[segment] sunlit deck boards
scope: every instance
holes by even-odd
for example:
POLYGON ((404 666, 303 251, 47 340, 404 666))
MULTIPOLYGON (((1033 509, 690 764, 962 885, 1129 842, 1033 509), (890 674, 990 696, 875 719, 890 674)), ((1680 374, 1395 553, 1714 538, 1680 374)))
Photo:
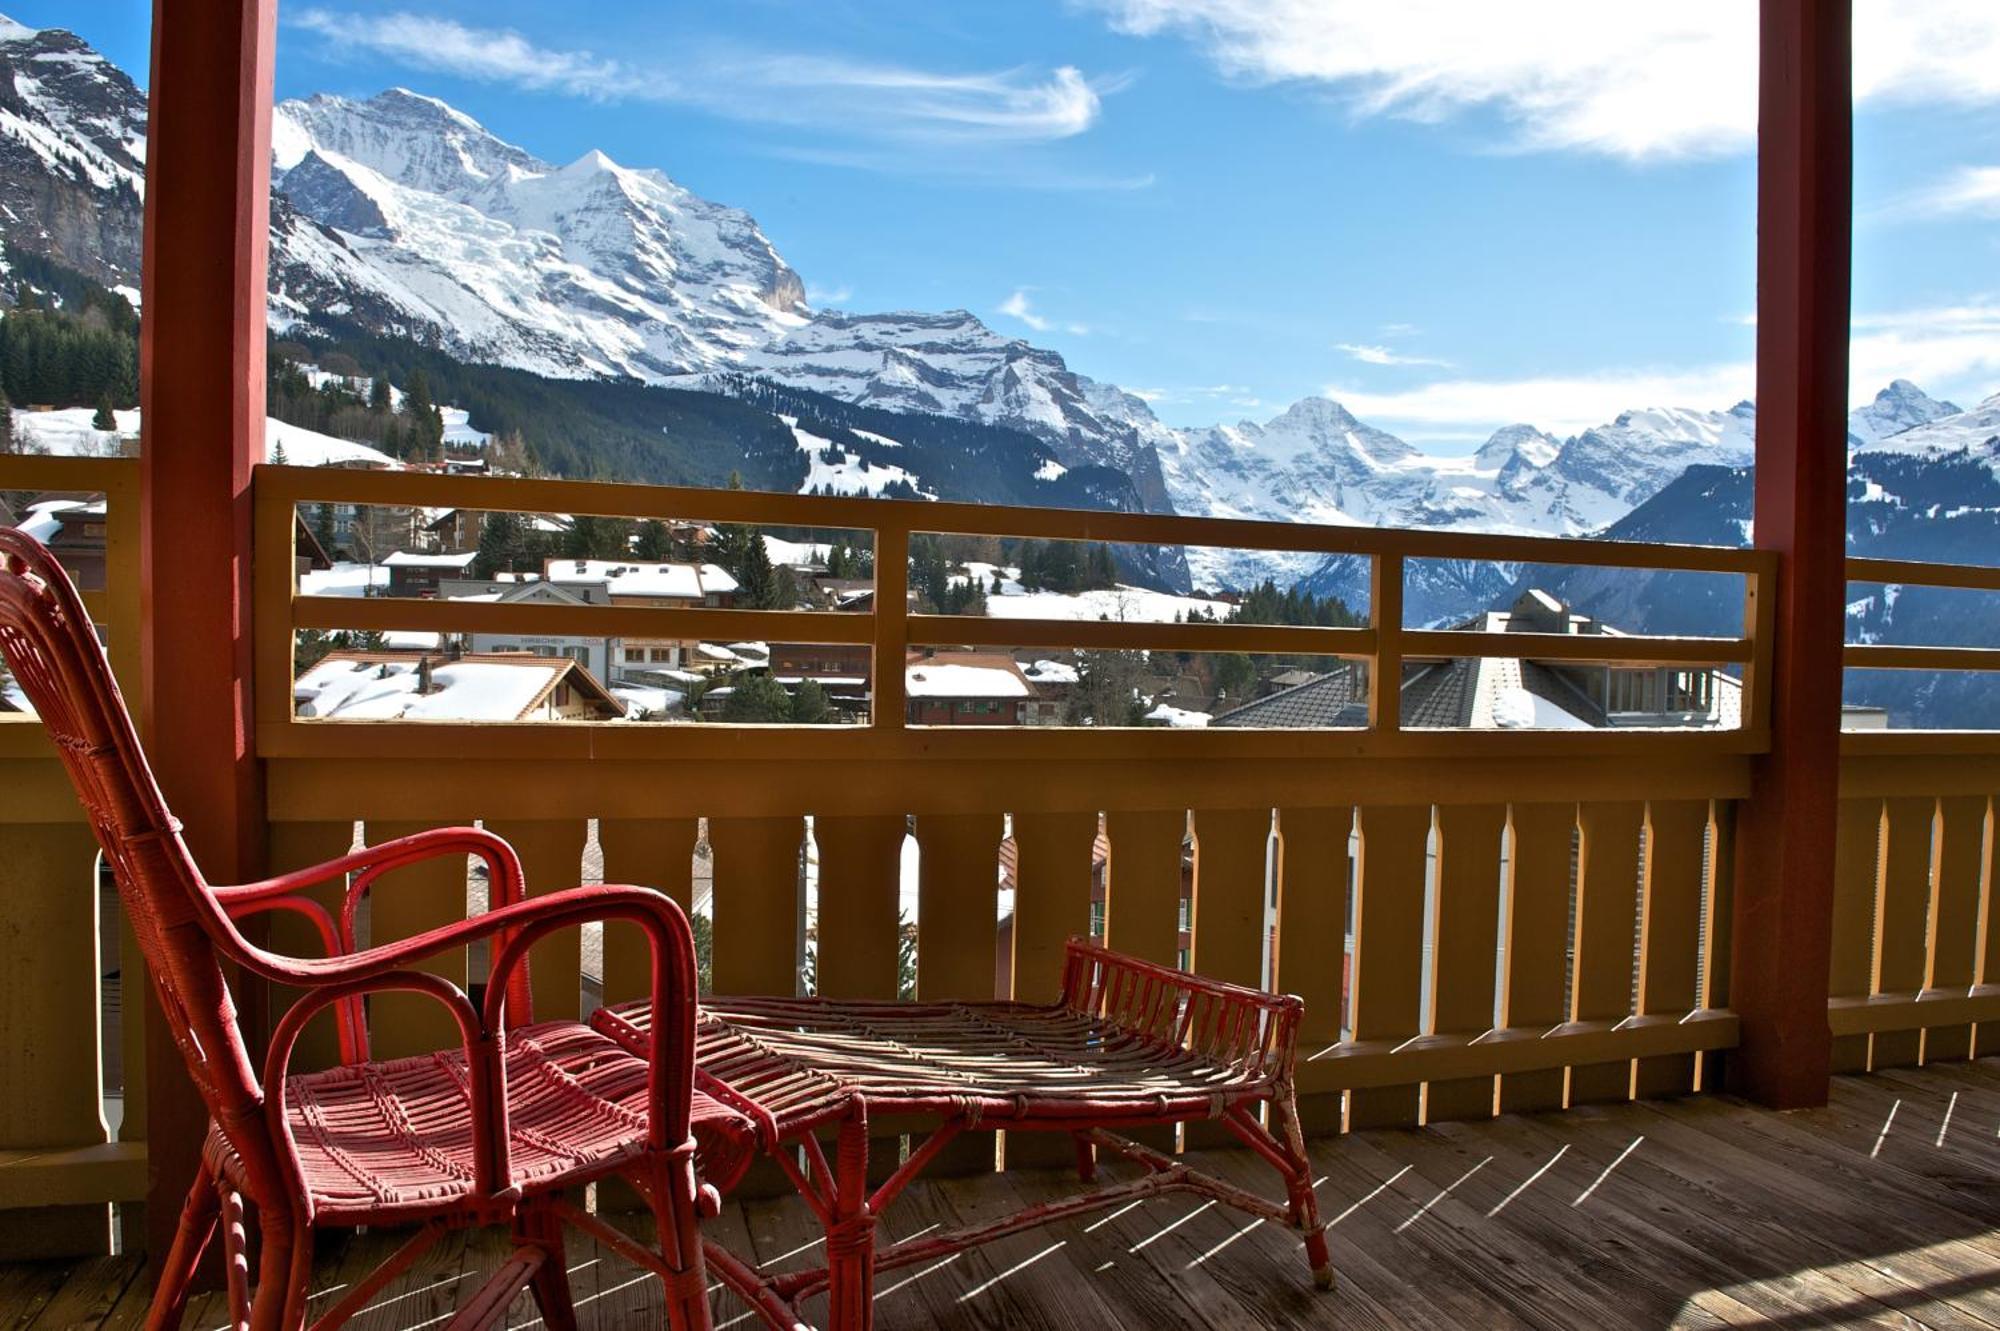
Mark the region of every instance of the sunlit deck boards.
MULTIPOLYGON (((1715 1097, 1619 1106, 1321 1141, 1314 1152, 1343 1286, 1334 1296, 1315 1295, 1292 1240, 1180 1199, 1022 1235, 936 1266, 887 1274, 879 1286, 878 1325, 887 1328, 1421 1327, 1901 1326, 2000 1328, 2000 1060, 1836 1079, 1829 1108, 1780 1116, 1715 1097)), ((0 1269, 0 1328, 139 1327, 146 1293, 127 1258, 0 1269)), ((888 1219, 894 1234, 1002 1213, 1068 1185, 1058 1177, 1026 1174, 918 1186, 888 1219)), ((500 1247, 446 1243, 353 1328, 372 1331, 440 1325, 465 1276, 495 1260, 500 1247)), ((579 1248, 570 1254, 585 1328, 651 1326, 651 1285, 622 1263, 579 1248)), ((795 1201, 731 1205, 715 1229, 726 1242, 764 1257, 816 1255, 816 1228, 795 1201)), ((389 1238, 371 1235, 322 1253, 321 1281, 331 1289, 389 1238)), ((1262 1183, 1256 1161, 1237 1151, 1208 1157, 1227 1176, 1262 1183)), ((203 1330, 225 1324, 217 1298, 193 1308, 186 1326, 203 1330)), ((508 1326, 539 1325, 525 1306, 508 1326)), ((719 1306, 719 1327, 741 1312, 719 1306)))

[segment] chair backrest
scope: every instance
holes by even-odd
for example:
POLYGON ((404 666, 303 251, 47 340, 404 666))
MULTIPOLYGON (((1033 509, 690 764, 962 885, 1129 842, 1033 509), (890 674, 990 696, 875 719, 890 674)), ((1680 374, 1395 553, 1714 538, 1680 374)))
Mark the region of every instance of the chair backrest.
MULTIPOLYGON (((247 1054, 221 967, 214 931, 229 931, 224 913, 201 877, 158 788, 100 642, 71 580, 49 551, 26 533, 0 527, 0 651, 39 717, 69 775, 117 880, 120 895, 153 977, 167 1023, 212 1114, 225 1126, 237 1122, 259 1101, 258 1079, 247 1054)), ((245 1141, 238 1148, 259 1154, 258 1143, 245 1141)))

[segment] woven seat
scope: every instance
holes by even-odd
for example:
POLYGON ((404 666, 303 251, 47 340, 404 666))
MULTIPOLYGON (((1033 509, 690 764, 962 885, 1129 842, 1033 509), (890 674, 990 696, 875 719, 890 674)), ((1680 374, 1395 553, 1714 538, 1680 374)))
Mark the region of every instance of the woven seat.
MULTIPOLYGON (((287 1084, 287 1109, 302 1177, 316 1218, 333 1223, 392 1223, 403 1210, 423 1219, 473 1196, 475 1170, 472 1113, 464 1054, 454 1050, 295 1076, 287 1084)), ((527 1193, 574 1185, 635 1157, 645 1148, 645 1066, 582 1024, 555 1022, 518 1029, 509 1034, 507 1054, 508 1122, 512 1179, 527 1193)), ((742 1116, 697 1091, 691 1113, 700 1176, 723 1191, 733 1186, 752 1156, 742 1116)), ((243 1186, 241 1162, 222 1134, 212 1128, 207 1149, 233 1183, 243 1186)))
MULTIPOLYGON (((1142 1115, 1218 1118, 1230 1101, 1266 1094, 1277 1066, 1226 1063, 1065 1006, 994 1002, 931 1004, 748 997, 705 1000, 696 1019, 696 1062, 700 1076, 714 1079, 767 1113, 778 1138, 840 1117, 852 1095, 861 1093, 876 1112, 897 1112, 940 1101, 953 1103, 968 1120, 1099 1119, 1114 1124, 1142 1115)), ((628 1003, 600 1011, 593 1020, 629 1048, 642 1047, 650 1034, 645 1004, 628 1003)))

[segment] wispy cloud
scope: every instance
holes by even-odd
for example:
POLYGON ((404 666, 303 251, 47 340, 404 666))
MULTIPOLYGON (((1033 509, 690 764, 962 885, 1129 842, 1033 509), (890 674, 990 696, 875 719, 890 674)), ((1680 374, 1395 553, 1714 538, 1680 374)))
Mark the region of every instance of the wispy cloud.
POLYGON ((806 286, 806 298, 811 305, 822 307, 835 307, 842 306, 853 298, 854 292, 851 286, 844 284, 823 286, 809 281, 806 286))
MULTIPOLYGON (((1177 32, 1203 48, 1225 75, 1252 83, 1322 85, 1343 98, 1357 116, 1392 115, 1435 123, 1476 108, 1490 108, 1511 124, 1517 148, 1582 150, 1630 159, 1688 157, 1738 151, 1754 142, 1757 108, 1757 6, 1741 0, 1682 0, 1674 4, 1606 3, 1602 0, 1531 0, 1516 4, 1426 0, 1074 0, 1104 12, 1114 27, 1137 36, 1177 32)), ((1857 99, 1970 104, 2000 102, 2000 7, 1989 0, 1856 0, 1853 80, 1857 99)))
POLYGON ((1447 367, 1449 362, 1439 359, 1410 355, 1394 351, 1386 346, 1374 344, 1334 343, 1334 348, 1365 364, 1383 366, 1420 366, 1447 367))
POLYGON ((1104 97, 1128 85, 1125 77, 1091 80, 1075 67, 946 73, 812 55, 704 51, 665 69, 582 50, 546 46, 513 29, 480 27, 412 12, 364 14, 310 6, 286 15, 290 27, 320 36, 331 55, 374 57, 400 66, 542 93, 606 102, 642 101, 682 104, 732 119, 795 128, 839 140, 963 149, 1052 142, 1082 134, 1098 122, 1104 97))
POLYGON ((1077 322, 1066 322, 1049 318, 1035 309, 1027 288, 1017 288, 996 307, 997 312, 1022 324, 1035 332, 1063 331, 1075 336, 1085 336, 1091 331, 1088 325, 1077 322))
POLYGON ((2000 166, 1963 166, 1943 181, 1894 201, 1883 210, 1885 215, 1898 219, 1968 216, 2000 219, 2000 166))

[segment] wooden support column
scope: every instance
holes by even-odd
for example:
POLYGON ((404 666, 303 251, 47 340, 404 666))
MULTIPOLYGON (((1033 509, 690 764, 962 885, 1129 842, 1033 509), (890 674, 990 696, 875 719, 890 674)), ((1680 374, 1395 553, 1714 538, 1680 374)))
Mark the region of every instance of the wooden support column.
POLYGON ((1774 1108, 1823 1104, 1827 1098, 1830 1049, 1827 1006, 1833 896, 1845 566, 1847 361, 1849 332, 1852 209, 1851 0, 1762 0, 1758 212, 1758 310, 1755 541, 1778 556, 1776 580, 1757 594, 1776 597, 1774 660, 1770 679, 1771 749, 1754 764, 1753 791, 1739 815, 1731 1002, 1741 1016, 1742 1046, 1728 1061, 1730 1087, 1774 1108))
MULTIPOLYGON (((143 267, 141 614, 148 750, 169 802, 185 821, 189 844, 212 882, 240 881, 255 876, 263 858, 262 790, 251 740, 251 470, 264 457, 265 319, 271 105, 276 0, 154 0, 143 267)), ((206 1116, 164 1022, 148 1023, 147 1057, 150 1170, 147 1209, 148 1252, 155 1263, 164 1256, 204 1138, 206 1116)))

